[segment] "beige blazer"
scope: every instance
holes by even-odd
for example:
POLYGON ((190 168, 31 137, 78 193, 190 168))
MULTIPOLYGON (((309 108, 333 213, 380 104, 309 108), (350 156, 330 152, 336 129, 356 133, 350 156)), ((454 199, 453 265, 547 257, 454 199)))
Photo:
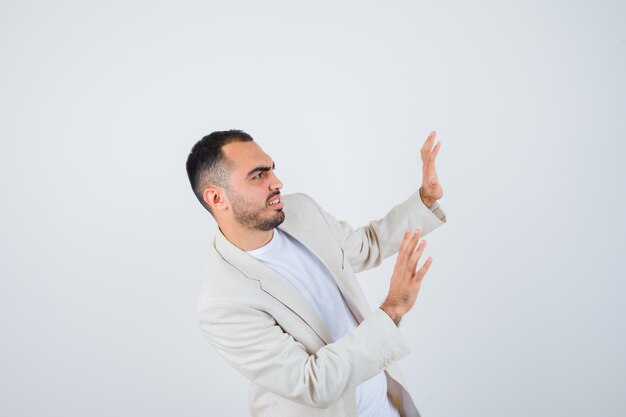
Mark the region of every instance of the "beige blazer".
POLYGON ((248 399, 252 417, 358 417, 355 396, 355 387, 380 372, 385 372, 388 383, 388 395, 403 417, 420 417, 419 413, 406 387, 396 362, 410 352, 394 322, 380 308, 372 312, 354 273, 379 265, 383 259, 397 252, 404 233, 408 227, 421 228, 425 234, 442 224, 446 217, 438 211, 443 221, 423 204, 416 192, 408 199, 395 207, 383 218, 356 229, 326 212, 305 194, 283 195, 285 221, 279 227, 309 248, 329 269, 359 326, 333 343, 322 321, 312 307, 291 283, 257 260, 229 242, 218 229, 209 257, 209 273, 202 285, 198 306, 200 326, 218 352, 250 382, 248 399))

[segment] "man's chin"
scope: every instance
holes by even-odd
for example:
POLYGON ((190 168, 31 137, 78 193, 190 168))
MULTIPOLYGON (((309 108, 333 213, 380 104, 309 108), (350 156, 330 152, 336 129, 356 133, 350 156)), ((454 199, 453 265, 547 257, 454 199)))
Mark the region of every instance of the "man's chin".
POLYGON ((285 218, 285 214, 282 209, 279 209, 277 213, 276 225, 273 227, 276 227, 284 222, 285 218))
POLYGON ((282 224, 285 218, 285 214, 282 209, 274 211, 272 218, 268 219, 262 223, 257 225, 256 229, 259 230, 266 231, 271 230, 282 224))

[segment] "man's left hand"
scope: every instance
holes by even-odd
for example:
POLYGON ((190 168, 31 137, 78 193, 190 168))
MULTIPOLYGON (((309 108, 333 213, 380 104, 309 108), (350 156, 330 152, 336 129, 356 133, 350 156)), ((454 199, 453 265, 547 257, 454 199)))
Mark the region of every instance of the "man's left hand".
POLYGON ((436 132, 434 131, 430 133, 421 149, 421 158, 423 163, 422 168, 422 185, 419 191, 421 199, 426 206, 430 208, 433 204, 443 196, 443 189, 438 179, 435 169, 435 159, 441 146, 441 142, 439 140, 435 145, 436 132))

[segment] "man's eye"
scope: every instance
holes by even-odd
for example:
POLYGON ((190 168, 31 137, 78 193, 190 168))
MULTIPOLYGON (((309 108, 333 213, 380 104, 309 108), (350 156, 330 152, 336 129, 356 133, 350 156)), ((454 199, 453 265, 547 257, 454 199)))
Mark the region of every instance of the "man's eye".
POLYGON ((253 176, 253 179, 261 179, 262 173, 263 172, 261 172, 257 173, 257 174, 253 176))

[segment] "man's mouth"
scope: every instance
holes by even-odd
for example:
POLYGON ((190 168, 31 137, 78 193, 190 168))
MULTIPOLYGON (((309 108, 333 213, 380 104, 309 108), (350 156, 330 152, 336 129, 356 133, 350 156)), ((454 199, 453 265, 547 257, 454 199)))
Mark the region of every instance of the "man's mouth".
POLYGON ((281 204, 281 200, 280 195, 276 195, 276 196, 269 200, 267 204, 268 206, 273 207, 277 206, 281 204))

